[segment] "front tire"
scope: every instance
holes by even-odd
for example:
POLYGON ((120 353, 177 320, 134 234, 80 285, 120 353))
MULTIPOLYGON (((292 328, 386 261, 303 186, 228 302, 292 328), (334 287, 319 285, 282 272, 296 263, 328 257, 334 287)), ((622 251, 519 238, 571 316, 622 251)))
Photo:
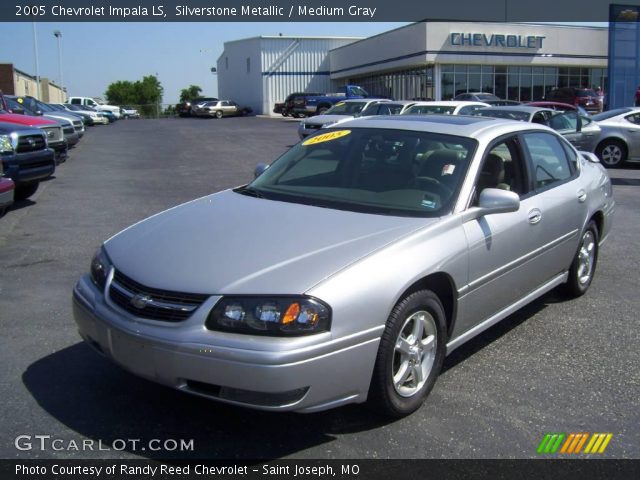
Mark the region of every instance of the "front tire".
POLYGON ((627 152, 625 145, 621 142, 617 140, 604 140, 597 148, 595 153, 607 169, 608 168, 615 168, 620 166, 625 161, 627 152))
POLYGON ((564 290, 567 295, 575 298, 583 295, 588 289, 593 279, 597 265, 599 234, 596 223, 592 219, 582 234, 579 247, 576 253, 569 271, 569 276, 567 282, 564 286, 564 290))
POLYGON ((443 363, 445 354, 446 330, 446 323, 444 310, 438 297, 429 290, 420 290, 405 297, 395 306, 389 317, 381 339, 368 398, 369 405, 380 413, 393 417, 403 417, 417 410, 422 404, 434 385, 443 363))
POLYGON ((31 196, 37 191, 39 184, 37 181, 36 183, 32 183, 24 185, 16 186, 14 195, 16 200, 25 200, 31 196))

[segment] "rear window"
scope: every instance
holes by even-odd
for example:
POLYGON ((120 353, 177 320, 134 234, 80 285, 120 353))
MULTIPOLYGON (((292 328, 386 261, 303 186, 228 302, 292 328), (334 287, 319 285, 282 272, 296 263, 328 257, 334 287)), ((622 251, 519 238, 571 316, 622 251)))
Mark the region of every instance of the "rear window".
POLYGON ((414 114, 453 114, 455 107, 453 106, 422 105, 421 105, 415 105, 406 110, 403 114, 411 115, 414 114))

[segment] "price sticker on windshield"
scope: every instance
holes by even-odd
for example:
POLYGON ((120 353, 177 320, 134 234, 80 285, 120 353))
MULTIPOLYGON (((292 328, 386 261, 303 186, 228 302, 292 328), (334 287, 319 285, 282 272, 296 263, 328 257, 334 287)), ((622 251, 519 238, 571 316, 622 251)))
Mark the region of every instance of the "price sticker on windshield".
POLYGON ((350 134, 352 132, 349 130, 338 130, 315 136, 304 141, 302 144, 304 146, 312 145, 325 142, 334 140, 345 136, 350 134))

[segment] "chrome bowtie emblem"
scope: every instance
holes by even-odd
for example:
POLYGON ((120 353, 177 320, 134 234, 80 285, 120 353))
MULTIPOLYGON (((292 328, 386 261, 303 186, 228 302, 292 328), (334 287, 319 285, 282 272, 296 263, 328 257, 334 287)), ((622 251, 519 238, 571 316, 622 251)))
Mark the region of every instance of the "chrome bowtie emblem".
POLYGON ((136 294, 135 296, 131 298, 130 303, 132 305, 136 308, 139 309, 144 309, 152 300, 149 296, 141 294, 136 294))

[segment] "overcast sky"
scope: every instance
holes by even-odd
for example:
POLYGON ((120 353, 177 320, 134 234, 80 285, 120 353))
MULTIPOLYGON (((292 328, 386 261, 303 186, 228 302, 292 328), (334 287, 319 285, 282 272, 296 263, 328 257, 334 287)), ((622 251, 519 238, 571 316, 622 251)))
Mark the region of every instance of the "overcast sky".
MULTIPOLYGON (((344 36, 359 36, 366 37, 405 25, 404 23, 163 23, 37 23, 36 27, 40 76, 47 77, 59 84, 57 40, 52 33, 56 30, 62 31, 62 76, 70 96, 103 96, 107 86, 117 80, 137 80, 146 75, 157 73, 164 90, 164 103, 176 103, 181 89, 193 84, 201 86, 205 95, 217 96, 217 79, 210 71, 222 52, 224 42, 261 35, 344 36)), ((35 76, 35 60, 32 22, 20 23, 0 23, 0 63, 13 63, 15 68, 35 76)))

